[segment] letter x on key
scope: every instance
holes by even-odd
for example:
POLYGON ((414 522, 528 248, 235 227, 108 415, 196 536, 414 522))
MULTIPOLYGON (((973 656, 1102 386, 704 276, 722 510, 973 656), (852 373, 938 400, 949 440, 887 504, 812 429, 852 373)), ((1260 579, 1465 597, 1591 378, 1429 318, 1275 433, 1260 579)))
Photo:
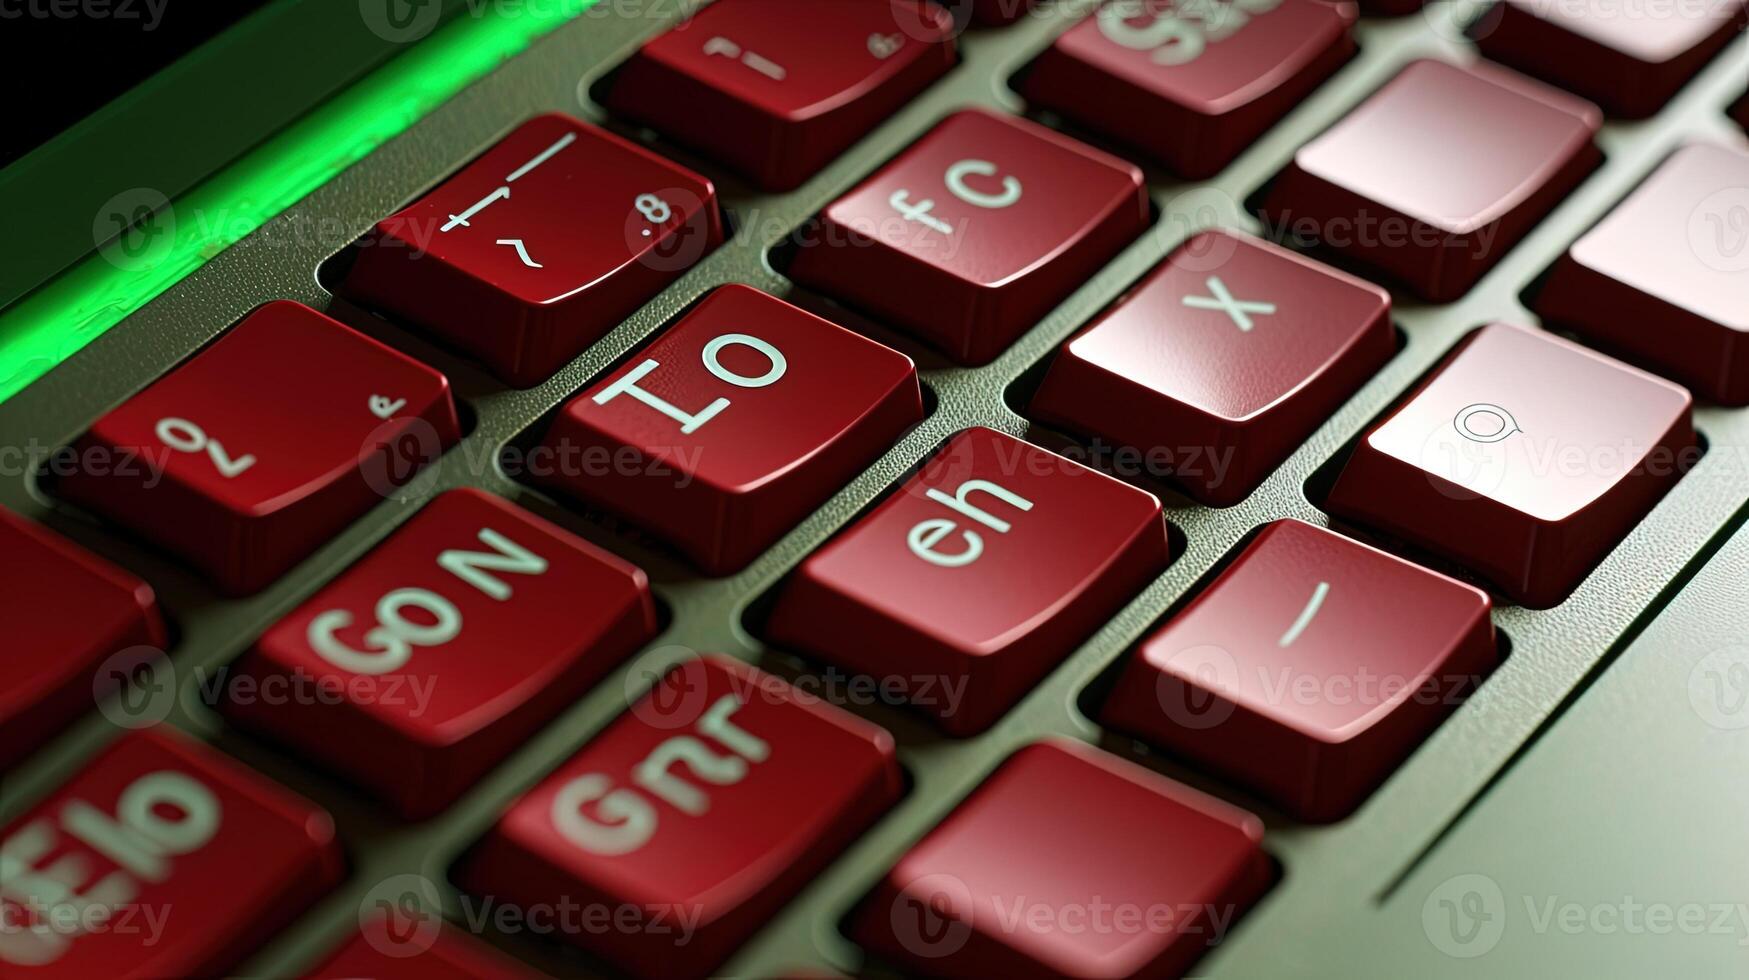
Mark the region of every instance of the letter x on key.
POLYGON ((1250 314, 1269 315, 1276 313, 1276 305, 1269 302, 1236 300, 1219 277, 1211 276, 1205 281, 1211 296, 1187 295, 1182 300, 1184 306, 1208 310, 1224 311, 1242 331, 1249 332, 1255 326, 1250 314))

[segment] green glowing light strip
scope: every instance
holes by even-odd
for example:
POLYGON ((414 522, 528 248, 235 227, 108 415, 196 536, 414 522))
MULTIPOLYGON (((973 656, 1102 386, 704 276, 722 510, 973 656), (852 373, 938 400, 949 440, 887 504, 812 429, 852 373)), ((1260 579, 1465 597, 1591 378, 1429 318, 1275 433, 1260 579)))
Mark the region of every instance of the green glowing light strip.
POLYGON ((219 253, 276 216, 544 34, 589 7, 596 0, 577 0, 561 4, 506 5, 480 17, 467 16, 448 24, 174 202, 178 211, 225 216, 222 222, 179 222, 160 259, 139 268, 121 268, 96 253, 0 315, 0 402, 6 400, 219 253))

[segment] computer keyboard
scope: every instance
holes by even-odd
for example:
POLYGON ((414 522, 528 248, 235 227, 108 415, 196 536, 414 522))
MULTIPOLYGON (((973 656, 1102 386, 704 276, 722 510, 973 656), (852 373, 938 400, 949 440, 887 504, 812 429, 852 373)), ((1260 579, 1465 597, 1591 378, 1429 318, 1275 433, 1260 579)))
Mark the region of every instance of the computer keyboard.
POLYGON ((1511 0, 1455 33, 1449 12, 1287 0, 1088 3, 719 0, 688 19, 662 4, 578 18, 206 265, 0 408, 0 446, 37 448, 0 493, 14 682, 0 699, 1 910, 44 926, 0 931, 5 976, 347 975, 1320 975, 1320 945, 1354 941, 1440 836, 1746 514, 1749 174, 1742 2, 1669 10, 1653 31, 1511 0))

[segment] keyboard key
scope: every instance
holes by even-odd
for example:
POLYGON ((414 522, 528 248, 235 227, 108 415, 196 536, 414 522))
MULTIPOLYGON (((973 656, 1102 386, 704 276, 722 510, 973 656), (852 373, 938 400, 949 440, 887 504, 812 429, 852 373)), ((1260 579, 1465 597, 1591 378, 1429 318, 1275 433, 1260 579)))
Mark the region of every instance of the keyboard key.
POLYGON ((1362 11, 1368 15, 1390 17, 1406 15, 1420 10, 1424 5, 1425 0, 1359 0, 1359 5, 1362 11))
POLYGON ((75 445, 80 459, 115 459, 116 465, 82 467, 57 483, 61 496, 122 524, 194 565, 230 594, 249 594, 266 586, 461 438, 447 378, 434 370, 301 304, 281 300, 258 308, 214 343, 98 421, 75 445))
POLYGON ((1114 0, 1056 39, 1018 83, 1028 101, 1055 110, 1107 137, 1140 148, 1182 177, 1201 178, 1215 175, 1350 57, 1356 48, 1349 32, 1357 18, 1353 4, 1292 0, 1114 0))
POLYGON ((0 772, 19 762, 50 737, 92 707, 96 691, 112 689, 125 678, 98 674, 110 657, 136 646, 164 649, 168 639, 152 588, 143 581, 42 527, 0 507, 0 618, 6 622, 10 642, 0 647, 0 669, 7 681, 0 689, 0 772))
POLYGON ((887 449, 924 414, 915 368, 909 358, 750 287, 730 284, 716 290, 642 352, 569 403, 550 427, 541 450, 546 460, 530 459, 530 476, 586 502, 631 519, 676 546, 712 575, 741 569, 887 449))
POLYGON ((1428 60, 1414 62, 1336 125, 1298 151, 1293 162, 1265 194, 1265 220, 1293 235, 1315 239, 1357 262, 1390 275, 1426 299, 1442 302, 1460 297, 1596 166, 1602 156, 1593 141, 1602 119, 1596 107, 1512 72, 1482 63, 1464 68, 1428 60))
POLYGON ((1542 331, 1496 323, 1472 333, 1412 396, 1366 434, 1344 466, 1329 496, 1328 509, 1337 516, 1387 531, 1470 568, 1517 602, 1538 609, 1558 604, 1676 481, 1698 452, 1687 390, 1542 331))
POLYGON ((0 932, 0 967, 6 975, 45 978, 220 976, 341 880, 345 865, 328 813, 185 737, 160 730, 129 733, 111 745, 0 834, 0 910, 9 926, 0 932))
POLYGON ((1163 450, 1176 482, 1197 499, 1215 506, 1235 505, 1249 493, 1394 353, 1395 341, 1386 291, 1266 242, 1220 232, 1204 232, 1183 245, 1139 285, 1060 351, 1033 399, 1031 411, 1040 422, 1137 449, 1146 459, 1163 450))
POLYGON ((310 980, 350 980, 355 977, 376 980, 532 980, 540 975, 440 920, 397 921, 390 916, 404 917, 400 909, 387 909, 307 975, 310 980))
POLYGON ((1710 0, 1661 6, 1653 13, 1642 0, 1596 0, 1583 4, 1554 3, 1549 0, 1501 0, 1485 21, 1489 28, 1475 31, 1477 45, 1484 56, 1538 77, 1597 103, 1612 115, 1641 119, 1656 112, 1743 28, 1744 0, 1710 0))
POLYGON ((994 430, 973 427, 954 437, 893 495, 806 561, 785 585, 767 627, 771 643, 809 651, 832 662, 903 688, 910 701, 955 736, 984 730, 1160 572, 1170 557, 1160 502, 1150 494, 994 430))
POLYGON ((1082 743, 1056 739, 1021 748, 894 866, 852 916, 851 936, 901 967, 933 976, 1072 977, 1178 977, 1250 907, 1272 882, 1271 864, 1260 846, 1263 824, 1250 814, 1082 743))
POLYGON ((1574 244, 1533 302, 1537 312, 1548 322, 1578 333, 1682 383, 1703 396, 1732 406, 1749 403, 1749 192, 1749 152, 1705 143, 1681 148, 1604 219, 1574 244))
POLYGON ((921 336, 964 364, 988 363, 1145 229, 1149 204, 1138 168, 1025 120, 975 109, 953 114, 895 160, 824 211, 820 232, 797 252, 790 272, 798 281, 867 310, 921 336))
POLYGON ((1322 822, 1344 817, 1384 780, 1492 669, 1497 660, 1489 597, 1472 587, 1310 524, 1287 519, 1269 524, 1195 600, 1145 641, 1129 661, 1102 715, 1103 722, 1242 784, 1299 819, 1322 822))
POLYGON ((767 190, 787 190, 800 185, 952 67, 956 60, 952 20, 941 8, 916 0, 836 0, 830 3, 793 4, 785 0, 718 0, 681 26, 649 42, 621 68, 608 96, 608 105, 732 167, 767 190))
POLYGON ((1037 0, 971 0, 971 19, 973 23, 983 26, 1004 26, 1015 22, 1028 14, 1037 5, 1037 0))
POLYGON ((1749 93, 1745 93, 1744 97, 1738 100, 1731 111, 1734 118, 1744 129, 1749 130, 1749 93))
POLYGON ((459 881, 470 893, 519 906, 605 905, 635 919, 636 927, 567 937, 640 977, 703 976, 719 964, 832 858, 899 798, 902 783, 892 739, 885 731, 735 660, 710 657, 682 664, 659 681, 657 688, 516 803, 462 863, 459 881))
POLYGON ((378 223, 362 246, 342 288, 350 298, 412 322, 481 361, 505 383, 527 388, 545 380, 666 287, 723 240, 721 220, 712 182, 631 142, 562 114, 552 113, 533 118, 412 205, 378 223))
POLYGON ((348 777, 410 818, 429 816, 446 806, 529 736, 655 634, 658 618, 642 571, 497 497, 461 488, 440 496, 359 562, 270 629, 240 663, 223 709, 229 719, 271 736, 348 777))

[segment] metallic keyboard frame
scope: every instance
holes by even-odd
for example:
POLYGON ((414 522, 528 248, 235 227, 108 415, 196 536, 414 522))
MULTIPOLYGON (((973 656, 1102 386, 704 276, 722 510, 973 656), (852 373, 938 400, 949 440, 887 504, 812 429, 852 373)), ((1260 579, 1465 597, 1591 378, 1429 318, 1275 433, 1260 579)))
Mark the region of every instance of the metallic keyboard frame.
MULTIPOLYGON (((1362 18, 1357 56, 1214 180, 1187 184, 1148 170, 1156 223, 989 366, 962 369, 905 342, 934 401, 927 420, 739 575, 710 581, 642 538, 513 483, 490 461, 608 366, 717 284, 742 281, 784 297, 797 292, 770 261, 772 246, 953 109, 976 105, 1024 111, 1007 83, 1089 0, 1049 5, 1014 26, 966 33, 959 66, 796 192, 761 195, 706 161, 658 142, 661 151, 716 178, 736 226, 729 242, 542 386, 508 391, 463 358, 332 298, 316 270, 372 225, 535 113, 556 109, 607 122, 590 86, 677 17, 674 3, 652 3, 664 16, 609 17, 610 1, 572 21, 216 258, 0 408, 0 447, 59 447, 261 302, 288 297, 331 312, 448 373, 476 424, 432 478, 369 513, 262 594, 225 600, 171 559, 50 499, 34 472, 0 480, 0 502, 109 556, 153 582, 174 625, 180 697, 170 721, 330 808, 353 863, 350 878, 244 965, 249 973, 297 972, 353 931, 361 896, 390 875, 416 872, 438 883, 453 920, 459 906, 446 872, 504 806, 616 717, 659 667, 699 650, 721 650, 789 675, 808 666, 762 646, 742 618, 791 568, 957 430, 978 423, 1021 435, 1028 425, 1005 401, 1005 390, 1194 231, 1215 224, 1258 229, 1242 203, 1288 162, 1294 150, 1418 56, 1474 57, 1448 27, 1451 7, 1398 19, 1362 18), (230 728, 195 697, 196 673, 233 661, 269 625, 371 548, 432 495, 452 486, 477 486, 519 501, 646 567, 670 619, 658 640, 579 701, 439 817, 410 825, 282 749, 230 728)), ((1405 341, 1396 356, 1239 506, 1213 510, 1167 494, 1168 516, 1185 545, 1164 573, 985 734, 945 739, 914 715, 886 706, 853 709, 893 731, 911 783, 908 795, 773 918, 724 968, 731 975, 762 975, 809 966, 858 971, 864 957, 838 930, 843 916, 882 872, 1011 751, 1047 733, 1089 739, 1254 810, 1267 821, 1266 849, 1281 863, 1281 879, 1197 971, 1244 977, 1317 976, 1364 939, 1382 904, 1423 898, 1391 894, 1390 887, 1662 604, 1744 514, 1749 495, 1749 411, 1700 406, 1695 419, 1710 452, 1565 602, 1549 611, 1501 606, 1494 619, 1511 640, 1511 656, 1352 817, 1329 827, 1297 824, 1246 794, 1102 730, 1077 705, 1082 692, 1251 529, 1279 516, 1329 523, 1305 492, 1305 482, 1473 327, 1498 319, 1536 325, 1520 293, 1683 139, 1743 140, 1725 110, 1744 91, 1749 45, 1741 35, 1662 114, 1644 123, 1608 122, 1599 138, 1607 162, 1458 303, 1431 305, 1399 299, 1394 315, 1405 341)), ((0 814, 10 819, 118 732, 95 710, 4 780, 0 814)), ((563 976, 599 966, 551 943, 519 935, 504 944, 535 966, 563 976)), ((1397 976, 1389 963, 1346 968, 1397 976)))

